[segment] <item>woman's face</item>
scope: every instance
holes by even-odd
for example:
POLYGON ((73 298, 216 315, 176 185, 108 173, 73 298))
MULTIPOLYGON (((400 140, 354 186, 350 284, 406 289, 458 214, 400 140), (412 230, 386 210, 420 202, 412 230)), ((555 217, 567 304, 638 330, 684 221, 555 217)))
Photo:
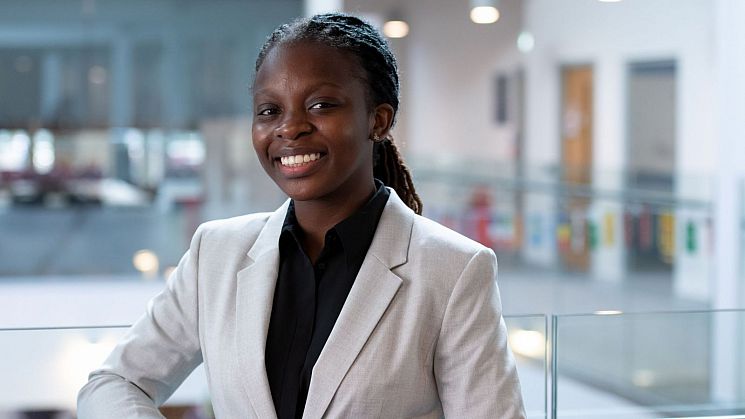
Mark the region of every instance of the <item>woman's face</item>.
POLYGON ((254 86, 254 112, 252 134, 254 148, 263 167, 276 184, 289 196, 297 201, 318 201, 344 202, 353 199, 363 199, 373 191, 372 143, 369 139, 374 129, 376 133, 386 132, 390 122, 383 121, 385 131, 380 130, 381 121, 380 112, 368 109, 363 70, 351 54, 315 42, 298 42, 279 45, 269 52, 257 73, 254 86))

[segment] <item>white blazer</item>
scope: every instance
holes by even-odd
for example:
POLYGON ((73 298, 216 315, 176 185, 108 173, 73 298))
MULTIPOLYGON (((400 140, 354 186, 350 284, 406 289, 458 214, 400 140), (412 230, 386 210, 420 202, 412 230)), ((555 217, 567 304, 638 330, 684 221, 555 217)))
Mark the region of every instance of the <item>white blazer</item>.
MULTIPOLYGON (((372 242, 354 284, 313 371, 303 418, 525 418, 515 362, 509 349, 496 282, 496 257, 492 251, 426 218, 415 215, 392 190, 372 242)), ((279 263, 278 241, 287 208, 287 202, 273 213, 262 213, 209 222, 199 227, 187 252, 162 292, 150 302, 149 307, 79 393, 78 414, 81 419, 162 417, 156 407, 164 402, 195 367, 204 362, 216 418, 276 418, 265 368, 265 345, 279 263)))

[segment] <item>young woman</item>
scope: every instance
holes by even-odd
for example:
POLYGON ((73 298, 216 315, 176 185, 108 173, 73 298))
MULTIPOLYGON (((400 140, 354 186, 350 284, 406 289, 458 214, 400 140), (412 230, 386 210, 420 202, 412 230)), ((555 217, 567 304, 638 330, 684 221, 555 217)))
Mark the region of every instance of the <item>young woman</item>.
POLYGON ((399 83, 395 58, 378 32, 359 18, 342 14, 325 14, 280 26, 268 39, 257 59, 254 87, 253 145, 265 171, 291 199, 274 212, 205 223, 198 229, 187 252, 166 287, 79 394, 79 418, 160 418, 156 406, 164 402, 193 368, 204 361, 215 415, 220 418, 525 418, 514 361, 509 351, 496 282, 496 258, 492 251, 421 216, 422 205, 390 134, 399 105, 399 83))

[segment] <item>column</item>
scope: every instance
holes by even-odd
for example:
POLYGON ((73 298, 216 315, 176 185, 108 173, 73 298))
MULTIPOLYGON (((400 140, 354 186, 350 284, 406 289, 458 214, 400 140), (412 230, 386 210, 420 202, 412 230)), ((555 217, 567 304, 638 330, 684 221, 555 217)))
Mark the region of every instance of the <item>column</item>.
POLYGON ((57 109, 62 99, 61 83, 62 71, 62 61, 59 52, 55 51, 49 51, 44 53, 41 65, 41 111, 42 123, 45 125, 49 124, 56 116, 57 109))
POLYGON ((176 29, 172 28, 167 31, 167 36, 164 40, 163 61, 161 68, 161 77, 162 95, 164 106, 163 118, 166 127, 171 129, 176 128, 184 128, 190 120, 191 102, 189 95, 192 89, 188 82, 191 68, 188 63, 187 54, 188 50, 176 29))
POLYGON ((128 127, 132 125, 133 112, 132 59, 132 43, 124 34, 118 33, 112 45, 110 78, 111 82, 110 111, 109 118, 111 130, 110 140, 112 145, 113 160, 112 174, 115 178, 131 181, 130 165, 125 135, 128 127))
POLYGON ((305 16, 312 16, 316 14, 337 11, 343 11, 344 7, 344 0, 304 0, 303 4, 304 8, 304 12, 305 16))
POLYGON ((593 278, 603 281, 621 282, 626 275, 626 258, 623 220, 624 204, 620 197, 624 186, 623 169, 625 165, 626 148, 625 139, 625 120, 624 63, 615 53, 599 57, 595 64, 594 89, 595 99, 594 112, 593 153, 593 188, 597 190, 617 193, 616 198, 606 199, 594 197, 591 209, 591 218, 595 229, 594 248, 592 256, 592 268, 593 278))
MULTIPOLYGON (((718 170, 716 174, 714 218, 715 255, 714 260, 714 276, 712 306, 717 309, 745 307, 745 289, 742 276, 741 222, 743 214, 741 206, 742 183, 745 178, 745 166, 742 161, 745 151, 743 136, 745 131, 745 76, 745 45, 742 41, 745 37, 745 27, 741 24, 745 17, 745 2, 738 0, 716 0, 715 38, 717 94, 716 101, 718 111, 717 132, 713 135, 718 148, 718 170)), ((722 402, 745 400, 745 365, 742 354, 745 349, 744 315, 740 313, 721 313, 715 317, 712 343, 713 397, 722 402)))

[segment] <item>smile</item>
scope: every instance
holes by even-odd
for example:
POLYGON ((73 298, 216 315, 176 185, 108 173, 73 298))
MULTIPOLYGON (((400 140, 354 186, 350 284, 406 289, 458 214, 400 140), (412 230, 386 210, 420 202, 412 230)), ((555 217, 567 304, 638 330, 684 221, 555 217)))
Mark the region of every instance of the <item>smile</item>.
POLYGON ((322 155, 319 153, 313 153, 311 154, 307 154, 281 157, 280 161, 283 166, 290 167, 295 167, 300 166, 319 159, 322 155))

